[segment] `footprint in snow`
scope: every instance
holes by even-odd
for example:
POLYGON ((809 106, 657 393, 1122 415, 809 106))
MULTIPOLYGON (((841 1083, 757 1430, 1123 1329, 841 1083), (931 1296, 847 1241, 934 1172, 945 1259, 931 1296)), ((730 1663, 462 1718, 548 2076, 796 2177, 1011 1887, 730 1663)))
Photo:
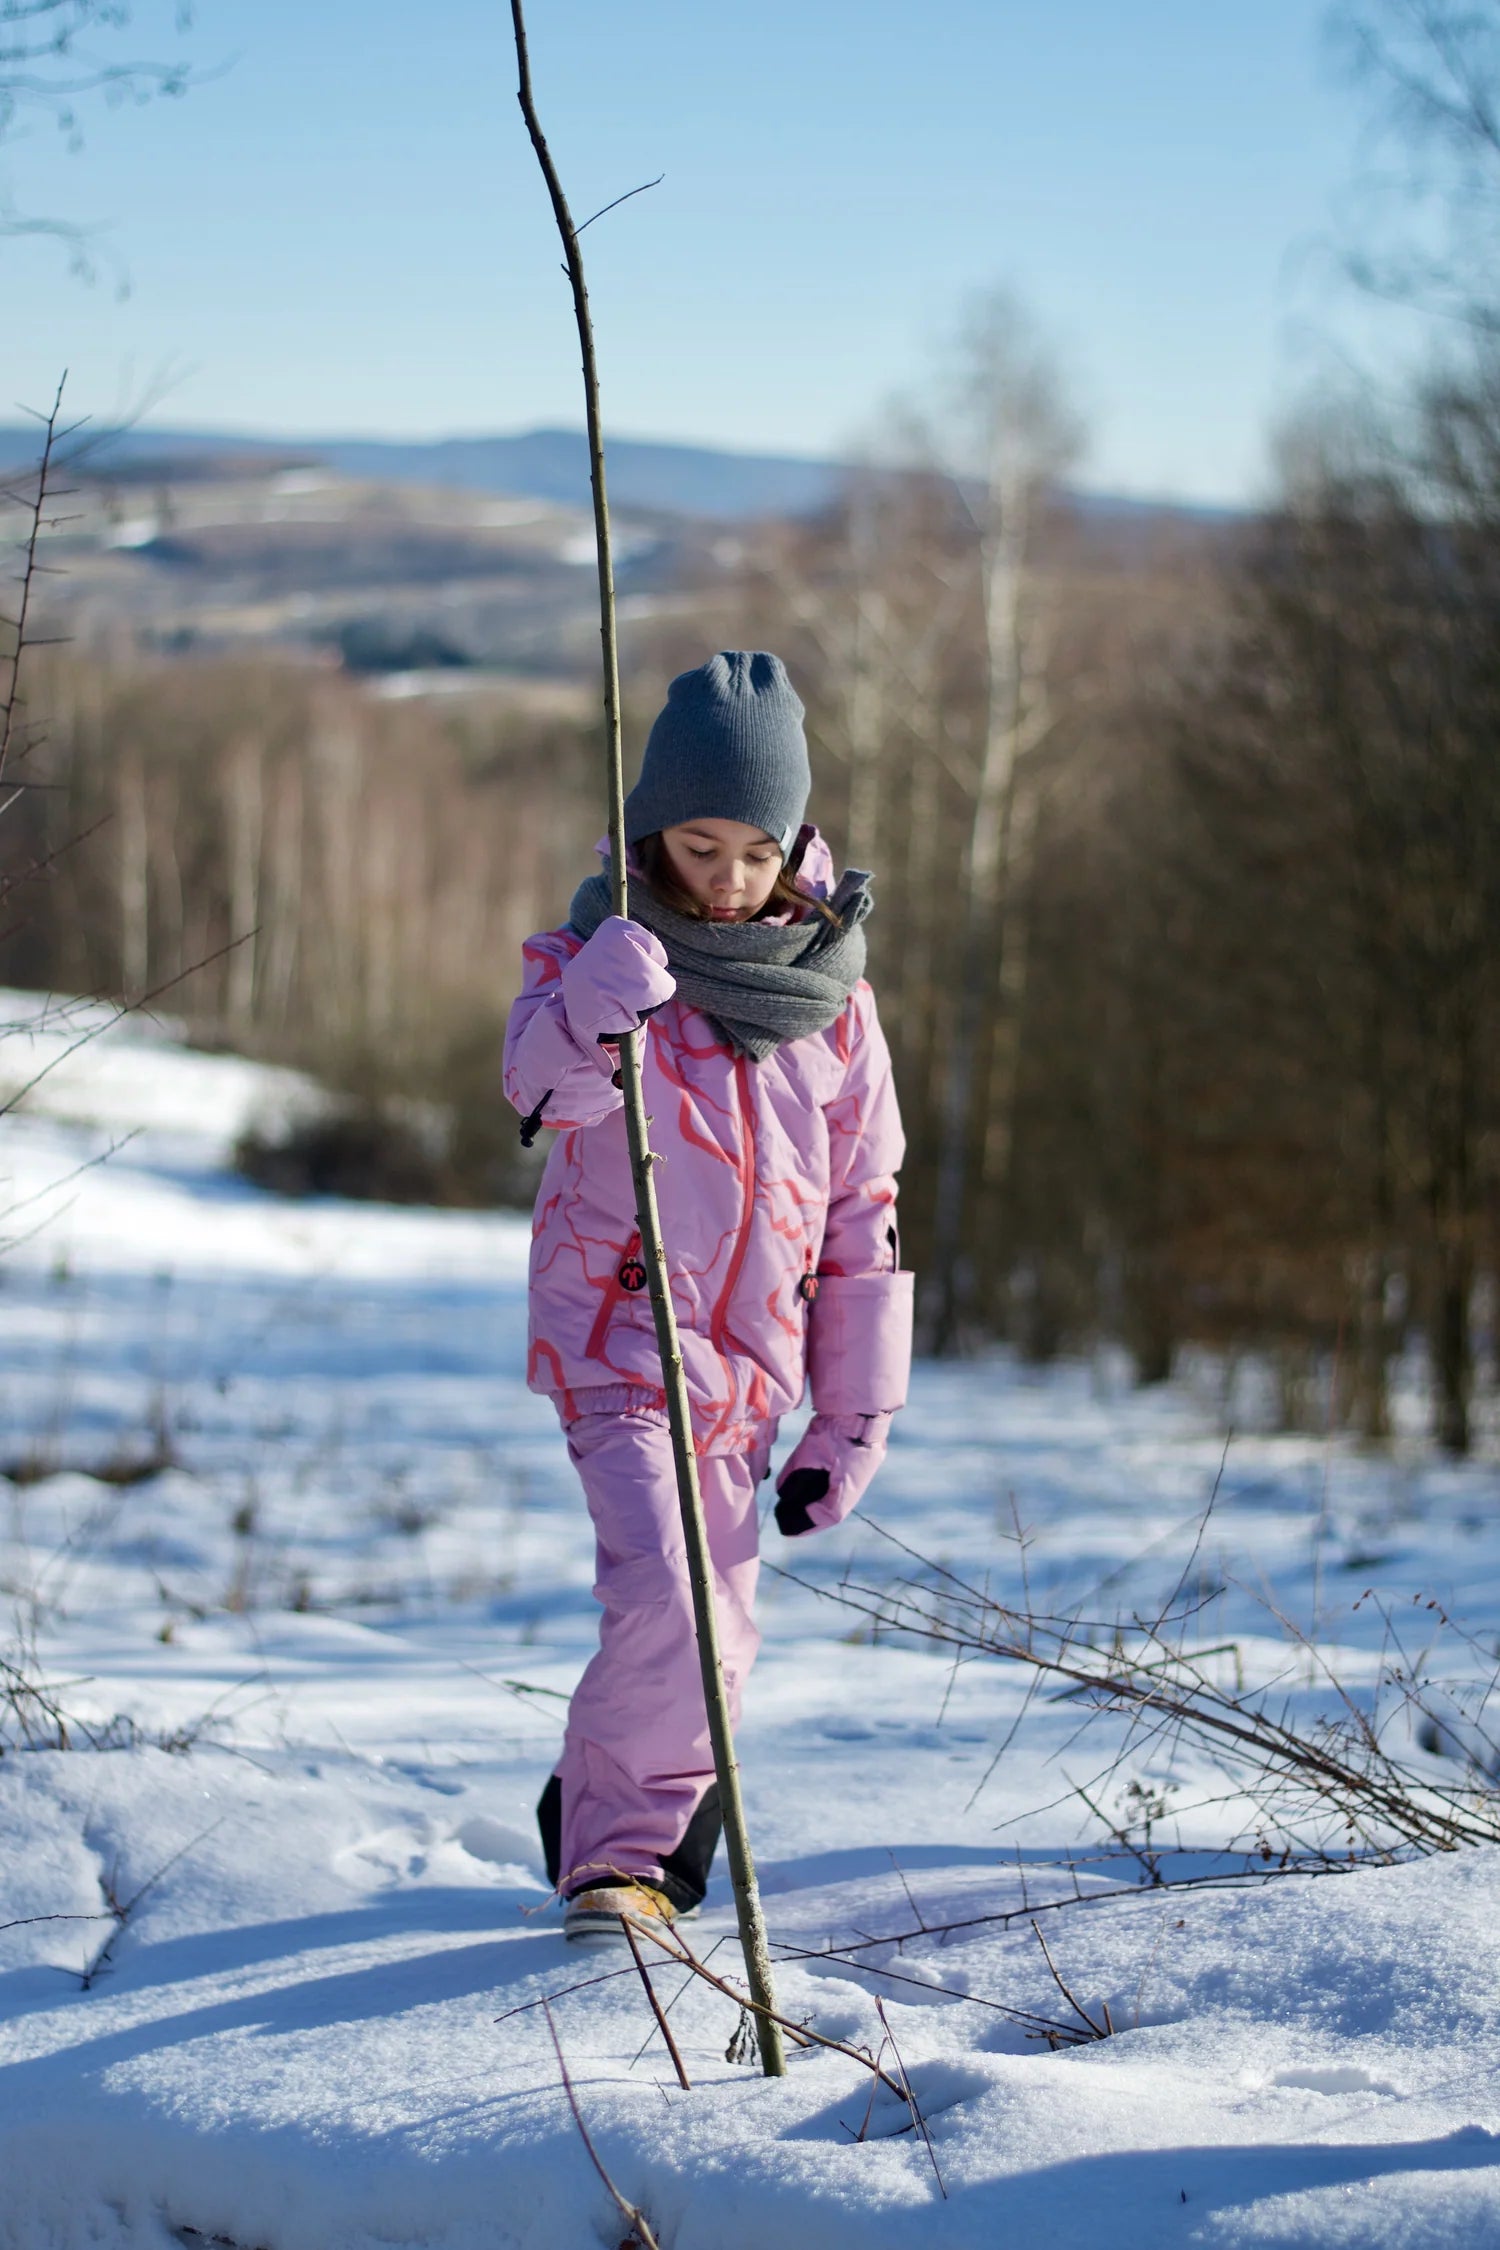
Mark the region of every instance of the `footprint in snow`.
POLYGON ((1265 2083, 1272 2087, 1291 2089, 1332 2096, 1364 2092, 1394 2097, 1400 2090, 1387 2082, 1376 2078, 1370 2071, 1356 2064, 1284 2068, 1273 2073, 1265 2083))

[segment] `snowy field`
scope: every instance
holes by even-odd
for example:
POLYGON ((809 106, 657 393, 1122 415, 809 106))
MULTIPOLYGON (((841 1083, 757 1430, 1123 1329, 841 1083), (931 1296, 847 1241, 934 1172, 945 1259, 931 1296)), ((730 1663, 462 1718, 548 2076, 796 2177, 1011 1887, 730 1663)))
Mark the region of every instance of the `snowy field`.
MULTIPOLYGON (((593 1631, 589 1539, 551 1411, 522 1385, 526 1227, 518 1219, 274 1201, 227 1174, 225 1148, 244 1123, 298 1098, 290 1081, 123 1026, 65 1057, 85 1018, 0 1043, 0 1079, 58 1064, 0 1130, 1 1652, 33 1662, 93 1739, 0 1756, 0 2235, 4 2250, 142 2250, 218 2241, 246 2250, 612 2250, 625 2232, 568 2111, 542 1994, 598 2153, 666 2250, 895 2246, 1500 2245, 1500 1852, 1244 1888, 1151 1889, 1135 1847, 1173 1875, 1217 1870, 1245 1812, 1163 1739, 1125 1749, 1124 1722, 1038 1687, 1030 1670, 878 1634, 824 1592, 909 1567, 867 1526, 789 1545, 768 1527, 763 1598, 764 1647, 741 1738, 750 1816, 787 2013, 872 2052, 891 2033, 926 2118, 932 2149, 854 2060, 798 2049, 779 2084, 725 2058, 737 2011, 694 1982, 671 2014, 692 2088, 681 2090, 632 1973, 563 1945, 531 1819, 593 1631), (1024 1902, 1039 1909, 1058 1974, 1108 2039, 1053 2046, 1034 2020, 1080 2029, 1026 1918, 984 1921, 1024 1902), (1053 1908, 1080 1888, 1126 1895, 1053 1908)), ((1144 1395, 1108 1360, 1031 1375, 1004 1361, 920 1372, 869 1514, 925 1556, 1036 1609, 1151 1613, 1189 1584, 1197 1642, 1225 1680, 1279 1678, 1309 1724, 1342 1683, 1368 1692, 1393 1615, 1416 1652, 1441 1608, 1472 1633, 1451 1660, 1477 1666, 1500 1632, 1500 1479, 1494 1458, 1445 1465, 1409 1433, 1386 1455, 1257 1431, 1253 1386, 1215 1373, 1144 1395), (1316 1632, 1319 1654, 1287 1642, 1275 1611, 1316 1632)), ((734 1926, 722 1864, 693 1945, 732 1971, 734 1926)))

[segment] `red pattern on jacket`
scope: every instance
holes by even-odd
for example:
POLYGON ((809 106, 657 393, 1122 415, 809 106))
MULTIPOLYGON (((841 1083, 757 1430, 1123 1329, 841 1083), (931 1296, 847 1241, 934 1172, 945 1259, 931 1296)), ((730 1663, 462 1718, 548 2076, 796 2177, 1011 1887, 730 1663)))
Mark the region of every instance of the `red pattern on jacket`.
MULTIPOLYGON (((674 997, 647 1020, 642 1076, 653 1148, 662 1159, 655 1176, 698 1451, 739 1452, 802 1399, 809 1327, 818 1310, 802 1293, 803 1276, 891 1276, 892 1289, 861 1289, 851 1331, 852 1292, 842 1313, 839 1374, 829 1376, 828 1411, 887 1412, 901 1396, 862 1396, 860 1366, 884 1369, 875 1389, 905 1388, 890 1372, 893 1354, 879 1334, 898 1298, 909 1316, 909 1276, 896 1277, 895 1176, 905 1150, 887 1048, 868 983, 860 982, 836 1022, 753 1063, 723 1042, 706 1016, 674 997)), ((569 928, 533 936, 524 945, 525 985, 510 1014, 505 1053, 505 1092, 523 1115, 547 1097, 542 1122, 556 1133, 536 1203, 531 1256, 529 1386, 559 1399, 566 1417, 587 1409, 578 1394, 628 1383, 661 1398, 661 1374, 648 1295, 622 1287, 620 1274, 638 1241, 621 1095, 612 1082, 613 1053, 573 1037, 559 980, 583 942, 569 928)))

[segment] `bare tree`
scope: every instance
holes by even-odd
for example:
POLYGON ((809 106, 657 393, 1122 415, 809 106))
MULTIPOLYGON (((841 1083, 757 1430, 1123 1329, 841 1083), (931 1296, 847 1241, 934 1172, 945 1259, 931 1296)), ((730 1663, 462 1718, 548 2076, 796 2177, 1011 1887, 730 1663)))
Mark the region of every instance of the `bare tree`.
POLYGON ((872 969, 882 992, 908 1129, 906 1221, 919 1269, 938 1275, 926 1312, 929 1337, 946 1347, 995 1316, 997 1292, 969 1254, 977 1228, 985 1234, 985 1268, 1003 1265, 1001 1193, 1011 1167, 1027 964, 1028 867, 1046 753, 1056 734, 1058 645, 1067 604, 1055 567, 1060 512, 1054 505, 1056 480, 1077 445, 1055 371, 1013 301, 999 293, 982 301, 961 329, 944 380, 922 408, 898 401, 868 458, 830 509, 812 523, 767 527, 752 537, 735 593, 738 624, 786 651, 806 696, 818 802, 836 850, 879 874, 881 911, 872 927, 872 969))
POLYGON ((1492 1061, 1500 996, 1500 887, 1494 868, 1500 801, 1493 751, 1500 708, 1500 486, 1459 488, 1448 408, 1431 401, 1420 421, 1301 441, 1284 504, 1250 542, 1220 649, 1182 694, 1165 833, 1179 842, 1179 971, 1173 987, 1177 1090, 1178 1263, 1198 1321, 1330 1356, 1338 1399, 1370 1437, 1385 1434, 1387 1364, 1410 1317, 1426 1335, 1437 1440, 1456 1454, 1470 1446, 1476 1285, 1494 1263, 1494 1132, 1500 1096, 1492 1061))
POLYGON ((972 1295, 972 1267, 964 1247, 978 1173, 1002 1180, 1008 1164, 1017 1084, 1020 1015, 1026 978, 1025 870, 1036 809, 1030 762, 1054 723, 1047 693, 1048 610, 1034 566, 1039 517, 1082 441, 1055 363, 1013 296, 998 290, 975 307, 961 332, 952 392, 936 442, 973 523, 982 666, 982 706, 959 891, 961 935, 948 1041, 928 1286, 927 1342, 940 1353, 958 1348, 972 1295), (987 1020, 990 1026, 990 1068, 978 1069, 987 1020))
POLYGON ((1500 0, 1338 0, 1330 18, 1331 37, 1351 77, 1372 102, 1380 150, 1394 153, 1397 165, 1366 185, 1363 240, 1348 255, 1349 268, 1362 286, 1382 295, 1493 333, 1500 327, 1497 255, 1500 251, 1500 0))
MULTIPOLYGON (((10 139, 17 120, 26 113, 47 116, 73 148, 81 146, 83 105, 96 98, 113 105, 181 96, 193 81, 187 63, 113 55, 108 50, 130 27, 135 12, 129 0, 0 0, 0 147, 10 139)), ((90 275, 96 240, 91 230, 54 217, 29 215, 13 204, 5 182, 0 177, 0 236, 45 235, 68 244, 77 271, 90 275)), ((191 0, 176 0, 173 12, 176 34, 185 34, 193 19, 191 0)))
POLYGON ((971 595, 964 555, 955 538, 952 488, 928 467, 872 459, 851 472, 837 504, 813 527, 776 527, 759 539, 738 595, 739 615, 765 616, 768 633, 781 636, 810 684, 814 748, 840 768, 842 809, 823 814, 852 867, 879 868, 881 845, 896 842, 897 825, 888 818, 894 754, 942 755, 934 722, 943 702, 943 671, 971 595))

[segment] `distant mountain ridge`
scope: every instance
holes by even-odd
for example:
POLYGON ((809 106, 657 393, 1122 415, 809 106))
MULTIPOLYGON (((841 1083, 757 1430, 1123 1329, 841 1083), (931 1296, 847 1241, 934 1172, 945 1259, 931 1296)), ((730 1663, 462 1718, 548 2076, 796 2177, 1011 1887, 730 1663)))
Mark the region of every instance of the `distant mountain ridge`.
MULTIPOLYGON (((191 474, 195 464, 321 464, 351 477, 397 483, 421 483, 585 507, 590 503, 587 440, 580 430, 542 429, 511 435, 457 437, 426 441, 335 437, 270 438, 232 432, 187 431, 150 426, 84 436, 91 470, 134 477, 155 468, 191 474)), ((623 509, 727 519, 809 514, 831 500, 845 471, 837 462, 770 454, 748 454, 680 444, 619 438, 608 442, 610 499, 623 509)), ((0 425, 0 471, 9 472, 35 459, 39 440, 35 425, 0 425)))
MULTIPOLYGON (((149 426, 83 434, 89 471, 128 480, 203 475, 237 463, 253 469, 319 464, 351 477, 381 482, 426 484, 585 507, 589 506, 587 439, 581 431, 557 429, 427 440, 387 440, 343 437, 273 438, 228 431, 189 431, 149 426)), ((812 514, 833 500, 849 466, 836 460, 747 452, 621 437, 608 441, 607 464, 611 500, 623 510, 725 520, 812 514)), ((1080 493, 1073 496, 1083 513, 1117 520, 1173 516, 1226 522, 1239 511, 1183 502, 1080 493)), ((28 424, 0 424, 0 474, 12 474, 37 459, 38 427, 28 424)))

